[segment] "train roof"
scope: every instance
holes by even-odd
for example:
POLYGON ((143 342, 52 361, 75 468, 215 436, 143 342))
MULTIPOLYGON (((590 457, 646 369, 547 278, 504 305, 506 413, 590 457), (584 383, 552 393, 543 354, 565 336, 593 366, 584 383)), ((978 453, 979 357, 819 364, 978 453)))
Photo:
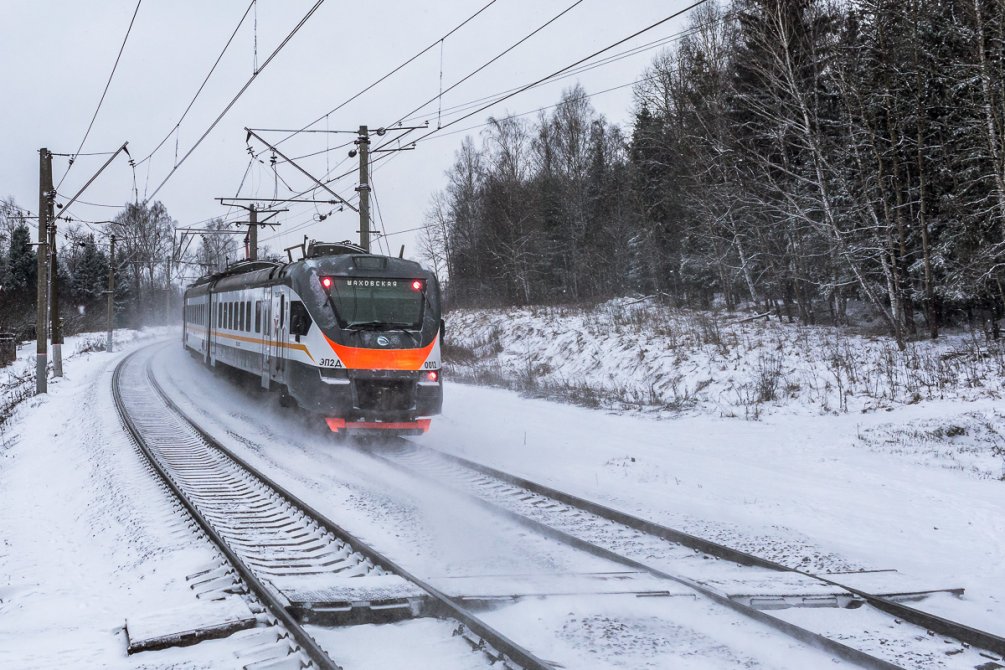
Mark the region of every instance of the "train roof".
POLYGON ((287 278, 298 278, 311 272, 364 276, 399 276, 436 277, 420 264, 408 259, 368 253, 359 246, 346 241, 337 243, 313 242, 305 249, 305 257, 288 263, 268 261, 243 261, 232 264, 226 270, 199 278, 189 288, 194 288, 209 284, 217 285, 221 288, 227 288, 274 282, 287 278))

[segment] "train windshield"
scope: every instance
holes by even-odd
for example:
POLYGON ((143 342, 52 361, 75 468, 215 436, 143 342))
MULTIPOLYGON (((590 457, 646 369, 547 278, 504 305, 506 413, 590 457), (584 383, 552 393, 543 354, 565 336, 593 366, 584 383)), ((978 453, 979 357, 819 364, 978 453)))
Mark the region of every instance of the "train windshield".
POLYGON ((342 327, 350 328, 359 327, 394 327, 416 329, 421 328, 424 302, 423 296, 424 284, 417 280, 405 279, 345 277, 332 277, 328 293, 342 327))

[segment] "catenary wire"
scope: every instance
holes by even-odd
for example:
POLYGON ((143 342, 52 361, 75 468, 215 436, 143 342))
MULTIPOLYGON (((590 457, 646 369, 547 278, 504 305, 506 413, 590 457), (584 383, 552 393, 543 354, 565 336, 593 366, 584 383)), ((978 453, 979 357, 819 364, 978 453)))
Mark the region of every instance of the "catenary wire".
MULTIPOLYGON (((620 52, 601 60, 574 68, 563 74, 533 87, 534 88, 562 80, 614 63, 650 50, 656 49, 681 39, 721 21, 723 19, 715 19, 709 22, 669 35, 640 46, 620 52)), ((488 101, 498 101, 508 94, 520 90, 521 87, 515 87, 500 92, 447 107, 443 109, 444 113, 452 114, 462 112, 488 101)), ((402 123, 411 123, 433 118, 436 114, 430 113, 412 115, 402 120, 402 123)))
POLYGON ((576 0, 567 7, 487 61, 444 90, 429 99, 405 115, 400 119, 388 127, 400 124, 404 118, 411 115, 427 106, 480 72, 549 26, 583 2, 583 0, 576 0))
MULTIPOLYGON (((707 2, 709 0, 699 0, 690 5, 669 15, 664 18, 629 35, 577 61, 531 83, 513 90, 505 95, 486 104, 437 128, 432 130, 413 141, 413 144, 426 139, 448 127, 452 126, 496 104, 543 83, 552 80, 598 56, 664 24, 669 21, 707 2)), ((329 175, 325 175, 326 179, 325 183, 329 184, 351 174, 352 170, 329 179, 329 175)), ((303 224, 284 231, 284 234, 298 230, 311 224, 314 220, 308 220, 303 224)), ((380 162, 398 154, 387 153, 374 159, 373 163, 380 162)), ((389 140, 375 148, 385 147, 395 140, 389 140)), ((632 82, 615 88, 631 85, 637 82, 632 82)), ((274 239, 278 234, 267 239, 274 239)), ((313 188, 302 193, 311 192, 313 188)))
MULTIPOLYGON (((132 29, 139 10, 143 0, 138 0, 135 9, 115 60, 114 64, 96 108, 78 148, 78 154, 83 147, 93 127, 95 121, 108 91, 132 29)), ((65 179, 72 167, 74 161, 71 160, 56 187, 58 189, 65 179)))
POLYGON ((449 31, 426 47, 356 93, 337 105, 325 114, 304 126, 298 131, 290 134, 276 142, 274 146, 279 146, 297 134, 312 127, 384 81, 435 47, 444 40, 452 35, 493 5, 498 0, 491 0, 449 31))
MULTIPOLYGON (((441 126, 431 130, 417 139, 412 141, 413 145, 428 138, 444 129, 473 116, 496 104, 547 81, 553 80, 562 74, 594 58, 599 55, 657 27, 703 4, 709 0, 700 0, 666 17, 579 60, 531 83, 515 90, 501 98, 488 103, 441 126)), ((388 153, 375 159, 375 163, 397 154, 388 153)), ((396 140, 389 140, 375 148, 379 149, 386 146, 396 140)), ((344 174, 335 179, 341 178, 344 174)))
MULTIPOLYGON (((501 58, 526 41, 546 28, 580 4, 584 0, 576 0, 567 7, 487 61, 449 87, 420 105, 402 117, 413 114, 438 98, 469 79, 476 74, 501 58)), ((377 149, 383 148, 393 141, 400 141, 402 137, 407 135, 413 130, 409 130, 403 135, 379 145, 377 149)), ((323 179, 327 179, 326 184, 348 175, 350 173, 345 173, 333 179, 328 179, 331 172, 325 174, 323 179)), ((402 122, 400 120, 387 127, 392 127, 402 122)), ((373 161, 375 162, 381 159, 379 158, 373 161)), ((332 171, 338 167, 337 165, 332 171)))
POLYGON ((153 155, 157 153, 172 135, 177 131, 203 90, 228 49, 233 41, 238 31, 245 21, 252 6, 256 2, 253 0, 249 4, 220 53, 182 114, 172 128, 148 155, 135 163, 138 166, 151 159, 153 155))
MULTIPOLYGON (((706 3, 709 0, 698 0, 688 6, 673 13, 668 16, 582 58, 575 62, 518 89, 500 99, 484 105, 447 123, 440 127, 430 131, 411 142, 415 145, 440 131, 475 115, 499 103, 531 88, 543 82, 553 79, 569 70, 590 60, 637 37, 706 3)), ((375 151, 385 146, 393 140, 389 140, 378 146, 375 151)))
POLYGON ((146 199, 152 199, 171 178, 185 161, 199 146, 261 73, 265 70, 268 65, 295 35, 316 11, 325 0, 318 0, 261 65, 252 75, 238 92, 184 156, 173 167, 166 177, 146 199))
MULTIPOLYGON (((680 31, 618 53, 596 62, 574 68, 563 74, 533 87, 536 88, 572 77, 654 49, 660 48, 722 21, 724 19, 714 19, 709 22, 680 31)), ((441 113, 449 115, 459 113, 475 107, 487 101, 499 101, 508 94, 519 91, 522 87, 515 87, 489 95, 477 98, 443 108, 441 113)), ((343 148, 353 141, 294 157, 295 160, 313 157, 343 148)), ((438 113, 424 113, 412 115, 401 120, 401 123, 421 122, 438 116, 438 113)), ((589 96, 599 95, 646 80, 641 79, 634 82, 596 92, 589 96)), ((517 114, 513 116, 521 116, 558 106, 552 105, 517 114)), ((454 135, 465 131, 460 130, 442 134, 433 139, 454 135)), ((326 170, 326 175, 331 174, 338 166, 326 170)), ((488 124, 477 124, 467 129, 474 129, 488 124)))

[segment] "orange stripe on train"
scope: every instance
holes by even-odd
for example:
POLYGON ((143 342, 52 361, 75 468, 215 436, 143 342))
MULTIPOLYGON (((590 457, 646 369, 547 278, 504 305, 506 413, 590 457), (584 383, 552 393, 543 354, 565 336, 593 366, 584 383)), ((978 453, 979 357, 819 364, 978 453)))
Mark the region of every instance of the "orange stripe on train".
POLYGON ((428 346, 420 349, 378 349, 362 348, 339 345, 326 336, 325 338, 344 365, 349 369, 408 370, 419 370, 429 356, 436 341, 435 336, 428 346))

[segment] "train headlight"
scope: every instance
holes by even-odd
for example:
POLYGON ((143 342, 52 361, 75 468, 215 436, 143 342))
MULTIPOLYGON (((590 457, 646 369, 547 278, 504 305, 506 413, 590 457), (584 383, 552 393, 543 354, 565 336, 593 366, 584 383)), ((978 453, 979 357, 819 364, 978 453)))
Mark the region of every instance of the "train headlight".
POLYGON ((412 290, 416 292, 421 292, 424 288, 424 281, 420 279, 414 279, 410 285, 412 290))
POLYGON ((432 370, 426 372, 425 376, 427 381, 433 382, 437 382, 439 379, 439 370, 432 370))
POLYGON ((320 278, 321 284, 325 290, 329 290, 332 286, 333 282, 332 278, 326 276, 320 278))

